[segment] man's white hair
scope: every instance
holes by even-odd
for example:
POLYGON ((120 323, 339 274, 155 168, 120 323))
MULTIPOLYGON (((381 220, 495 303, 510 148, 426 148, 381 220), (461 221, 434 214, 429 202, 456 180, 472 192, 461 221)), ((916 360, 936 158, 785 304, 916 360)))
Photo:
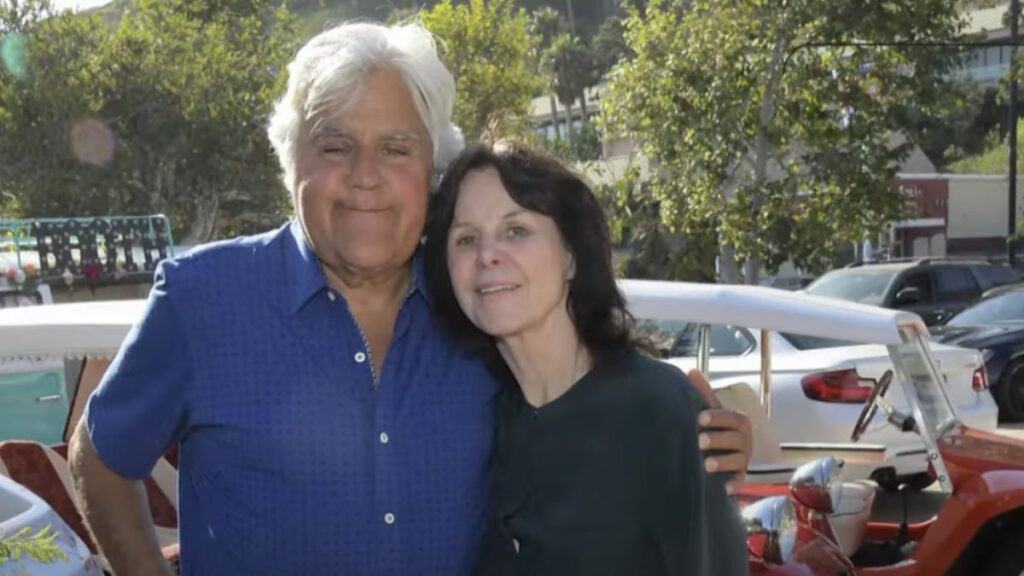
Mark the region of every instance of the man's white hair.
POLYGON ((289 80, 286 94, 276 103, 269 120, 268 135, 280 162, 284 183, 290 192, 294 192, 297 144, 307 123, 339 114, 359 96, 370 73, 380 70, 393 70, 399 74, 408 88, 416 108, 431 137, 435 172, 440 173, 463 147, 462 133, 451 121, 455 98, 455 81, 437 54, 433 36, 419 23, 388 26, 370 23, 345 23, 327 30, 314 37, 302 47, 288 67, 289 80))

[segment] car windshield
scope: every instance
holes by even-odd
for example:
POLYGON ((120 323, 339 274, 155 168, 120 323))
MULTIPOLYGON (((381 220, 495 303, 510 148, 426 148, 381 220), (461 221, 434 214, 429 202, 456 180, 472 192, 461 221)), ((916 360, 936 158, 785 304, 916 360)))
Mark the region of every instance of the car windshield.
POLYGON ((935 441, 951 429, 957 420, 955 412, 949 400, 944 387, 937 376, 938 372, 929 351, 928 345, 915 330, 909 327, 900 327, 901 344, 888 346, 896 366, 902 373, 902 378, 909 386, 903 386, 904 395, 910 399, 914 417, 918 421, 922 435, 935 441))
POLYGON ((947 324, 953 326, 968 326, 972 325, 1020 322, 1024 321, 1024 290, 1016 290, 984 300, 965 310, 951 319, 947 324))
POLYGON ((806 293, 819 296, 823 296, 864 303, 878 305, 882 304, 887 289, 897 271, 885 269, 881 270, 851 269, 834 271, 825 275, 805 289, 806 293))

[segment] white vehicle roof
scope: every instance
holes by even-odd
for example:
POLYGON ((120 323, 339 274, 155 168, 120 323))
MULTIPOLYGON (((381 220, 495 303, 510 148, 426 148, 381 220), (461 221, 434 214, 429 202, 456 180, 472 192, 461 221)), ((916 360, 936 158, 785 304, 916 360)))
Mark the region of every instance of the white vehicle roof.
POLYGON ((759 286, 637 280, 620 280, 619 285, 625 296, 631 313, 637 318, 680 321, 704 324, 725 324, 865 343, 900 344, 899 326, 910 326, 927 339, 928 332, 921 318, 913 313, 759 286))
POLYGON ((59 357, 114 356, 134 324, 143 317, 146 300, 105 301, 57 304, 0 309, 0 358, 51 356, 59 357))

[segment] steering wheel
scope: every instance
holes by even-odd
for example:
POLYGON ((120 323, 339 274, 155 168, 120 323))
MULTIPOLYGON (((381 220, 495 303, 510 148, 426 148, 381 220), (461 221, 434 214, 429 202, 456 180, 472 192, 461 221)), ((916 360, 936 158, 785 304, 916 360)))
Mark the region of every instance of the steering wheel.
POLYGON ((892 370, 887 370, 875 384, 873 389, 865 404, 864 408, 860 414, 851 435, 851 442, 857 443, 864 433, 877 411, 880 398, 884 397, 891 383, 893 376, 892 370))

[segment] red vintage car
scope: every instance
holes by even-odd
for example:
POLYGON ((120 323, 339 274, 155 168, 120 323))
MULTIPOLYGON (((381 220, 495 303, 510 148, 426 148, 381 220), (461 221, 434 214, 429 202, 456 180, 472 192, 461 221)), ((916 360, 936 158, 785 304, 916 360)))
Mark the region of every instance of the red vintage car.
MULTIPOLYGON (((916 314, 760 287, 629 281, 625 291, 633 315, 702 325, 723 324, 763 330, 762 343, 770 330, 885 346, 893 366, 875 380, 847 444, 817 444, 810 431, 805 443, 785 445, 771 439, 771 351, 762 350, 760 383, 741 382, 727 375, 710 380, 723 405, 748 411, 755 429, 755 449, 747 484, 739 496, 748 532, 751 575, 839 575, 932 576, 942 574, 1024 576, 1024 441, 964 426, 958 419, 929 346, 927 328, 916 314), (863 480, 887 448, 859 443, 866 430, 886 425, 921 437, 934 487, 923 491, 917 479, 895 492, 879 490, 874 482, 863 480), (901 402, 886 402, 890 387, 901 402)), ((711 345, 709 328, 698 330, 698 367, 707 374, 711 345)))

